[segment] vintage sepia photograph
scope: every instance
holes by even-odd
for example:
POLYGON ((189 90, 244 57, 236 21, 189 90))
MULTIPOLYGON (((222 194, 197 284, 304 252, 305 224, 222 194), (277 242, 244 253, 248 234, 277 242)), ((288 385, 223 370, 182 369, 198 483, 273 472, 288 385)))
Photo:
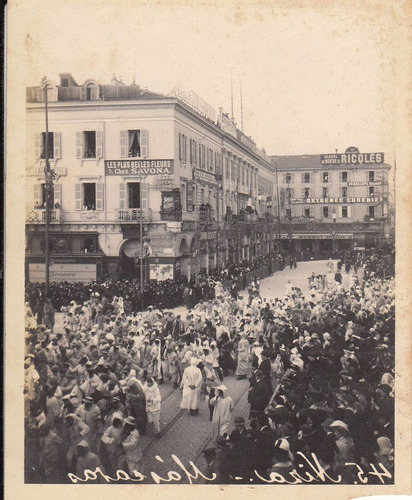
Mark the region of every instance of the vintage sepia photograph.
POLYGON ((188 491, 211 494, 213 484, 229 494, 252 494, 336 498, 411 493, 411 434, 409 297, 410 177, 410 120, 406 97, 410 87, 410 14, 405 1, 390 2, 239 0, 200 2, 15 0, 6 8, 6 337, 6 490, 9 498, 41 498, 56 490, 61 498, 77 498, 94 490, 98 498, 118 498, 132 494, 158 495, 188 491))

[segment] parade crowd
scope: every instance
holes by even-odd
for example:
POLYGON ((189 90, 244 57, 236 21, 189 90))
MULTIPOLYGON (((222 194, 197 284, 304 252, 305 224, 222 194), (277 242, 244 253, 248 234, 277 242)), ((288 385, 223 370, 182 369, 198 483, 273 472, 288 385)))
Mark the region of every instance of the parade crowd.
POLYGON ((112 475, 118 470, 144 472, 144 458, 139 437, 147 433, 161 434, 160 418, 162 403, 159 385, 167 384, 181 392, 181 408, 188 410, 193 418, 210 420, 213 445, 204 450, 208 474, 215 473, 218 484, 264 482, 275 476, 293 483, 293 473, 305 457, 311 461, 314 455, 330 477, 341 476, 342 483, 354 483, 362 473, 379 484, 383 474, 391 482, 394 472, 394 352, 395 312, 394 279, 390 278, 394 260, 393 250, 384 254, 349 252, 338 262, 336 273, 349 273, 349 290, 336 277, 334 263, 324 265, 332 279, 309 279, 309 288, 303 291, 288 281, 284 296, 269 300, 261 296, 259 279, 254 280, 243 299, 230 283, 234 274, 207 279, 207 292, 182 315, 149 304, 143 312, 135 312, 128 304, 130 288, 118 284, 114 295, 102 285, 82 290, 80 300, 74 300, 63 286, 61 299, 68 298, 64 306, 64 331, 54 331, 54 309, 50 299, 46 299, 40 316, 27 299, 25 345, 25 464, 26 482, 65 483, 69 472, 81 477, 86 469, 94 470, 98 467, 112 475), (249 379, 249 418, 233 417, 234 403, 224 378, 249 379), (205 398, 208 412, 199 412, 200 398, 205 398), (347 463, 359 464, 348 468, 347 463))

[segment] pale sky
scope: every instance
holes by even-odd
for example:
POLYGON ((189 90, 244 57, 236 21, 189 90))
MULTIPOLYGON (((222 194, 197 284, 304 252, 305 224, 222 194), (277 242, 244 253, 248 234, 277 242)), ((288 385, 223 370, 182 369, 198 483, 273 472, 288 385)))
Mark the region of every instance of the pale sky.
POLYGON ((60 72, 70 72, 80 84, 89 78, 108 84, 113 72, 126 83, 131 83, 133 76, 139 85, 153 91, 168 93, 175 86, 194 91, 217 111, 220 106, 231 113, 231 69, 233 73, 235 121, 241 126, 239 84, 241 78, 243 95, 244 132, 270 155, 305 154, 343 152, 348 146, 357 146, 361 152, 384 151, 391 164, 394 150, 394 128, 396 52, 395 42, 396 22, 394 11, 383 2, 321 1, 301 1, 301 7, 290 7, 288 1, 188 1, 158 2, 118 0, 43 0, 15 0, 21 7, 21 34, 25 36, 24 53, 19 54, 27 70, 25 85, 37 85, 43 76, 58 82, 60 72), (376 3, 382 7, 370 7, 376 3))

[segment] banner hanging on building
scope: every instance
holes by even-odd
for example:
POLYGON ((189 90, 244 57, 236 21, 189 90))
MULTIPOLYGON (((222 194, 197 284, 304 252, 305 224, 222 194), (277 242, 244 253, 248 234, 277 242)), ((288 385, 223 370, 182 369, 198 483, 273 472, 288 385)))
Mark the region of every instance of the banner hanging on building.
POLYGON ((124 159, 126 160, 105 160, 105 175, 140 175, 144 176, 151 175, 171 175, 174 171, 174 160, 143 160, 138 159, 134 160, 124 159))

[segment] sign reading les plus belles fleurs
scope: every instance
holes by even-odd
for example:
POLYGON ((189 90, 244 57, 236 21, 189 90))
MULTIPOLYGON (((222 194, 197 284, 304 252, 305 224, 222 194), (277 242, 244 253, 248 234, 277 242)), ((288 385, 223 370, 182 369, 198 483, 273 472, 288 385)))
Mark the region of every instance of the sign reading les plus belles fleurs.
POLYGON ((105 160, 105 175, 140 175, 144 176, 151 175, 168 175, 173 174, 174 168, 174 160, 170 159, 152 160, 134 159, 136 160, 124 159, 126 160, 105 160))

